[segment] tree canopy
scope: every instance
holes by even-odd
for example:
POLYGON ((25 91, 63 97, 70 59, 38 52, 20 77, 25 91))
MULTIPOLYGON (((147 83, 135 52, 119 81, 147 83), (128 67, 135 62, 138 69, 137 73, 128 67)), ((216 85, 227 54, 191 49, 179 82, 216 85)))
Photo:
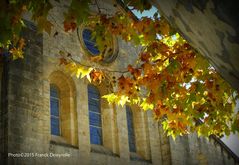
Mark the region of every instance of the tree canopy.
MULTIPOLYGON (((98 48, 101 53, 97 58, 92 58, 93 61, 101 61, 103 58, 103 53, 110 43, 109 36, 113 34, 126 42, 130 42, 137 46, 143 47, 135 64, 128 64, 128 70, 122 71, 119 77, 112 77, 110 80, 115 87, 116 91, 102 97, 113 103, 121 105, 130 104, 136 104, 145 111, 152 110, 155 119, 161 122, 166 133, 174 137, 180 135, 196 132, 200 135, 207 136, 214 134, 220 136, 224 134, 228 135, 239 131, 239 113, 234 111, 235 106, 238 95, 237 91, 231 88, 229 84, 224 80, 220 76, 207 60, 188 44, 175 30, 171 28, 167 21, 156 12, 152 18, 144 17, 137 19, 130 10, 137 10, 141 11, 148 10, 153 6, 146 0, 126 0, 118 2, 127 10, 123 11, 118 10, 113 14, 109 14, 102 12, 98 5, 98 15, 91 14, 90 10, 90 6, 93 2, 97 7, 97 0, 93 1, 89 0, 72 0, 69 5, 64 18, 62 26, 66 32, 74 31, 83 23, 94 29, 94 36, 96 40, 98 48)), ((24 37, 19 34, 25 26, 23 16, 24 12, 30 12, 33 21, 35 21, 40 32, 44 31, 50 34, 53 24, 48 19, 48 13, 54 7, 49 0, 38 1, 32 0, 4 0, 0 2, 0 52, 1 56, 8 55, 13 59, 24 58, 24 52, 25 42, 24 37)), ((73 75, 79 78, 86 78, 99 84, 106 76, 107 70, 90 66, 85 66, 78 62, 73 60, 70 55, 60 50, 59 55, 59 63, 73 75)), ((112 4, 116 9, 118 4, 112 4)), ((59 3, 59 0, 54 0, 59 3)))

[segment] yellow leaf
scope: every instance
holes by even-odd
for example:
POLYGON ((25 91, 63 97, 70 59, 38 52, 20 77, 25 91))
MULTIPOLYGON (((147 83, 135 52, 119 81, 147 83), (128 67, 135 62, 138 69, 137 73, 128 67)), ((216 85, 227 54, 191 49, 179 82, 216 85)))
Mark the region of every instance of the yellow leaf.
POLYGON ((172 132, 171 136, 175 142, 176 137, 177 136, 173 133, 172 132))
POLYGON ((77 74, 78 70, 76 69, 78 69, 76 64, 73 62, 71 62, 66 65, 66 70, 71 73, 72 76, 77 74))
POLYGON ((101 97, 107 99, 108 102, 113 103, 117 100, 118 96, 117 97, 114 93, 110 93, 112 94, 105 95, 101 97))
POLYGON ((129 102, 128 97, 129 96, 122 95, 121 97, 120 95, 120 100, 118 101, 118 105, 121 105, 122 107, 127 103, 125 102, 129 102))
POLYGON ((89 82, 91 83, 91 78, 89 73, 87 76, 86 76, 89 82))
POLYGON ((200 101, 200 103, 201 105, 205 103, 206 101, 203 97, 200 101))
POLYGON ((12 55, 13 60, 20 58, 24 58, 23 53, 23 51, 18 48, 14 48, 16 47, 13 48, 9 51, 12 55))
POLYGON ((144 99, 140 106, 141 106, 141 107, 144 111, 148 110, 152 110, 154 107, 154 105, 146 102, 146 99, 144 99))
POLYGON ((78 79, 81 74, 81 70, 82 69, 78 68, 76 74, 76 76, 78 79))
POLYGON ((138 104, 140 102, 140 98, 139 97, 137 98, 132 100, 133 104, 138 104))
POLYGON ((83 78, 88 75, 90 74, 90 72, 94 69, 92 68, 87 68, 89 69, 82 68, 81 71, 81 78, 83 78))
POLYGON ((200 127, 199 128, 197 132, 198 137, 200 137, 202 135, 200 127))

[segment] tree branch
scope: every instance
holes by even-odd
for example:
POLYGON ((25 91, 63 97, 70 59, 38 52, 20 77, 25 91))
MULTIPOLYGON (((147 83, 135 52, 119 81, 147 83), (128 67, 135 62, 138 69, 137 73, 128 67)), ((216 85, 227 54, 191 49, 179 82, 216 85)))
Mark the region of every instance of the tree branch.
MULTIPOLYGON (((122 74, 130 72, 127 70, 122 70, 124 71, 116 70, 111 70, 103 68, 95 67, 93 66, 95 69, 101 70, 106 72, 117 73, 122 73, 122 74)), ((92 65, 89 65, 83 64, 75 60, 71 57, 70 58, 71 60, 79 65, 89 68, 92 67, 92 65)))

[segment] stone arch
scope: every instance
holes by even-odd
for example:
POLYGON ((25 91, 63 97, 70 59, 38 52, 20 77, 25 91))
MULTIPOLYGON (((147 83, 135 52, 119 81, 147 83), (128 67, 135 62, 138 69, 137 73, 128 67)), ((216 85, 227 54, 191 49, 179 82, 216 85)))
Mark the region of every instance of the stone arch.
POLYGON ((76 101, 76 90, 74 82, 71 77, 67 76, 67 75, 60 71, 55 71, 49 75, 49 85, 55 85, 59 90, 60 106, 59 104, 60 118, 60 126, 61 132, 60 139, 61 137, 61 142, 63 142, 76 146, 78 145, 78 128, 77 124, 78 124, 77 120, 76 101))

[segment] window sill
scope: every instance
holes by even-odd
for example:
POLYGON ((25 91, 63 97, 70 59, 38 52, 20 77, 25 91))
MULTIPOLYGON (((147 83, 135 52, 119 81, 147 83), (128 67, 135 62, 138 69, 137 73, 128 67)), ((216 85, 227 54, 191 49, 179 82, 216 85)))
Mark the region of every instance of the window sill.
POLYGON ((147 160, 141 157, 141 156, 134 152, 130 152, 130 160, 133 161, 145 162, 151 164, 152 164, 152 161, 151 160, 147 160))
POLYGON ((91 144, 91 152, 93 153, 97 153, 111 156, 115 157, 119 157, 119 155, 114 153, 110 150, 106 148, 103 146, 99 145, 91 144))
POLYGON ((64 147, 68 147, 76 149, 78 149, 78 147, 68 143, 67 142, 64 138, 59 136, 51 135, 51 137, 50 144, 55 145, 63 146, 64 147))

